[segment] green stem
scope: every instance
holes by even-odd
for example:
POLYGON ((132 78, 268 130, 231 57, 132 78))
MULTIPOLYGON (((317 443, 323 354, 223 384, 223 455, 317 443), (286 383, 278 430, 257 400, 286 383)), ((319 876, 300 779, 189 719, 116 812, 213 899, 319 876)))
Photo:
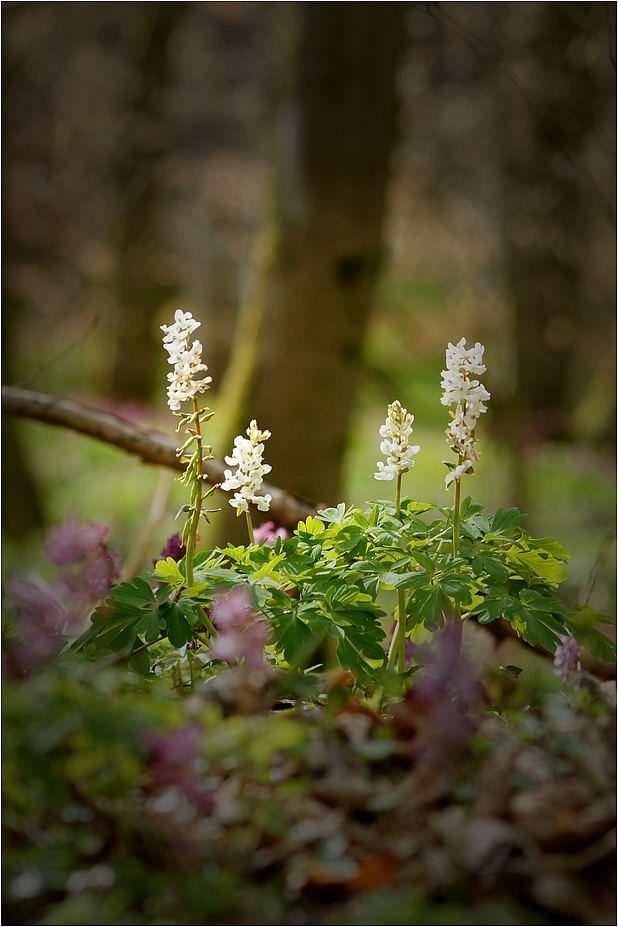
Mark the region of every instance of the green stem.
POLYGON ((246 519, 250 544, 253 545, 255 544, 255 540, 252 522, 251 514, 248 508, 245 514, 246 514, 246 519))
POLYGON ((396 631, 398 639, 397 650, 398 671, 402 674, 405 668, 405 635, 406 625, 405 602, 405 593, 403 589, 398 589, 398 622, 396 631))
POLYGON ((137 648, 132 651, 128 658, 130 660, 133 655, 142 651, 160 642, 165 639, 165 634, 157 639, 151 642, 146 643, 137 648))
MULTIPOLYGON (((461 479, 456 479, 455 497, 453 513, 453 556, 457 558, 459 550, 460 515, 461 479)), ((459 458, 459 463, 461 463, 463 459, 459 458)))
POLYGON ((405 668, 405 629, 406 625, 405 606, 405 592, 401 588, 398 592, 398 597, 397 620, 391 641, 388 654, 387 667, 392 670, 397 663, 397 669, 401 674, 405 668))
MULTIPOLYGON (((455 480, 455 496, 453 514, 453 557, 457 558, 459 551, 461 488, 461 479, 455 480)), ((461 608, 459 600, 455 600, 453 604, 454 618, 458 625, 461 626, 461 608)), ((461 632, 458 638, 458 651, 461 644, 461 632)), ((463 462, 463 458, 459 457, 458 465, 463 462)))
MULTIPOLYGON (((200 426, 199 415, 196 415, 195 421, 195 425, 197 449, 197 474, 196 478, 197 490, 194 506, 187 542, 187 551, 185 560, 186 568, 187 585, 192 586, 194 582, 193 571, 193 560, 197 533, 202 504, 202 492, 203 470, 201 424, 200 426)), ((199 412, 199 408, 197 398, 193 395, 192 399, 195 414, 199 412)))
POLYGON ((398 625, 396 625, 393 634, 389 648, 388 654, 387 665, 388 669, 392 669, 395 664, 397 654, 398 636, 398 625))
POLYGON ((401 491, 402 473, 398 471, 397 475, 396 494, 396 507, 395 516, 398 520, 400 517, 401 491))
MULTIPOLYGON (((460 517, 461 485, 461 476, 455 480, 455 496, 453 514, 453 555, 456 559, 458 555, 459 549, 460 517)), ((457 466, 461 466, 465 462, 465 457, 459 452, 457 466)), ((462 414, 465 420, 466 410, 466 403, 464 399, 462 406, 462 414)))
POLYGON ((217 631, 214 625, 204 611, 203 618, 203 622, 204 626, 208 632, 212 636, 210 637, 215 637, 217 635, 217 631))
MULTIPOLYGON (((397 668, 400 673, 403 673, 405 666, 405 632, 406 626, 405 603, 405 593, 403 589, 398 589, 398 601, 397 622, 393 634, 388 656, 388 669, 393 668, 397 663, 397 668)), ((395 513, 396 518, 400 519, 401 499, 401 491, 402 473, 398 471, 396 488, 395 513)))

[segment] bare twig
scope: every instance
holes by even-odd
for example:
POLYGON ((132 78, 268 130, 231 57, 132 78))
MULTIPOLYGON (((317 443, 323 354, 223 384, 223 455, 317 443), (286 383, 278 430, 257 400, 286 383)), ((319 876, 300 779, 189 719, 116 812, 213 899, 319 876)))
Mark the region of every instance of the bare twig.
POLYGON ((144 525, 133 547, 130 551, 121 572, 120 582, 128 581, 140 571, 146 558, 148 552, 165 516, 168 501, 174 478, 172 473, 166 468, 162 468, 159 472, 158 480, 144 525))
POLYGON ((599 572, 605 564, 607 560, 611 543, 616 537, 616 528, 610 528, 606 533, 603 539, 600 551, 590 573, 588 580, 588 590, 584 604, 589 605, 591 597, 595 587, 599 572))
POLYGON ((43 365, 39 365, 39 369, 28 378, 19 382, 16 386, 25 388, 29 386, 42 376, 45 371, 56 365, 84 343, 94 332, 97 328, 100 322, 100 317, 97 313, 93 318, 86 332, 43 365))
MULTIPOLYGON (((2 386, 2 414, 34 419, 48 424, 61 426, 111 444, 139 457, 143 462, 164 466, 183 472, 184 466, 176 455, 178 439, 144 426, 136 426, 111 413, 90 407, 80 402, 10 386, 2 386)), ((316 508, 273 486, 263 484, 261 493, 272 495, 269 516, 277 525, 293 530, 299 521, 315 514, 316 508)), ((217 485, 224 481, 224 464, 215 458, 204 461, 204 478, 210 485, 217 485)))
MULTIPOLYGON (((562 154, 576 173, 588 187, 600 205, 608 220, 614 227, 616 223, 616 212, 613 202, 593 176, 579 156, 573 151, 563 145, 556 131, 555 124, 555 116, 551 109, 541 103, 537 95, 531 92, 515 71, 497 51, 481 37, 444 9, 444 3, 427 4, 425 11, 432 18, 441 19, 448 26, 475 52, 491 62, 505 73, 542 125, 548 139, 558 152, 562 154)), ((610 37, 616 32, 610 28, 610 37)), ((610 58, 613 64, 613 56, 610 50, 610 58)))

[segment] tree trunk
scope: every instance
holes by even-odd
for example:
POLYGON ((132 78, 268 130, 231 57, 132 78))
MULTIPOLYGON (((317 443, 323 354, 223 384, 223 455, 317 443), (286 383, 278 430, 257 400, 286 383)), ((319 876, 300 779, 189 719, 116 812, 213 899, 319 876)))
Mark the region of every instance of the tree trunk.
POLYGON ((162 245, 161 225, 165 194, 161 175, 164 157, 169 147, 169 121, 164 116, 163 95, 169 81, 168 54, 170 39, 186 11, 186 3, 156 2, 135 5, 138 33, 135 54, 142 84, 133 104, 131 116, 131 136, 127 142, 125 155, 119 168, 117 184, 120 204, 120 213, 116 232, 118 321, 116 355, 112 375, 112 388, 115 395, 127 399, 149 400, 155 384, 155 375, 159 367, 160 340, 153 325, 153 315, 171 298, 177 287, 160 264, 162 245))
POLYGON ((510 74, 502 73, 502 160, 505 191, 505 250, 507 273, 514 307, 516 387, 502 417, 508 424, 510 445, 520 449, 546 440, 572 438, 571 417, 577 398, 575 371, 580 344, 576 334, 594 327, 595 321, 581 290, 591 209, 611 211, 611 195, 599 188, 587 169, 585 145, 598 127, 607 103, 598 65, 581 54, 588 31, 603 31, 605 3, 539 3, 520 5, 510 13, 521 21, 516 25, 506 20, 505 31, 518 37, 511 49, 515 72, 521 83, 510 74))
POLYGON ((380 264, 390 156, 395 136, 396 95, 395 74, 404 39, 405 4, 393 2, 360 4, 315 2, 301 4, 297 56, 291 98, 281 112, 277 212, 277 249, 271 272, 258 364, 247 416, 272 432, 264 454, 279 485, 306 498, 328 504, 338 499, 343 455, 361 367, 362 345, 380 264))

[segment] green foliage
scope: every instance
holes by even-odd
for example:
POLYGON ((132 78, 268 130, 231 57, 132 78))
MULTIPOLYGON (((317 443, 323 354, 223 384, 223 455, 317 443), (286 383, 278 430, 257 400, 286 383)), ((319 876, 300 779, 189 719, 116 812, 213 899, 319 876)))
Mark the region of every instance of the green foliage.
POLYGON ((589 606, 576 606, 567 610, 566 624, 579 643, 587 649, 596 660, 611 662, 616 659, 616 650, 614 642, 599 630, 598 625, 613 625, 605 616, 594 612, 589 606))
POLYGON ((72 648, 94 659, 118 652, 127 658, 135 671, 146 676, 152 671, 150 652, 160 670, 166 647, 181 650, 190 644, 200 651, 194 670, 201 675, 220 671, 221 663, 209 656, 208 643, 216 633, 209 615, 217 598, 241 586, 249 590, 257 614, 268 621, 273 635, 267 657, 273 664, 306 672, 334 660, 352 673, 360 689, 375 691, 386 665, 385 630, 389 618, 382 603, 389 590, 403 592, 407 635, 421 629, 434 632, 457 613, 485 624, 501 619, 508 621, 523 640, 553 652, 569 631, 598 659, 615 659, 615 646, 597 627, 608 620, 583 607, 567 609, 554 594, 566 575, 567 551, 553 538, 533 539, 521 526, 525 516, 515 508, 500 508, 492 515, 467 497, 460 508, 460 541, 457 558, 453 556, 453 510, 404 499, 398 519, 392 502, 377 501, 365 512, 340 505, 299 523, 292 537, 271 546, 230 547, 201 553, 194 559, 193 584, 187 585, 185 562, 176 563, 172 558, 157 563, 153 574, 113 587, 110 599, 92 615, 92 627, 72 648))

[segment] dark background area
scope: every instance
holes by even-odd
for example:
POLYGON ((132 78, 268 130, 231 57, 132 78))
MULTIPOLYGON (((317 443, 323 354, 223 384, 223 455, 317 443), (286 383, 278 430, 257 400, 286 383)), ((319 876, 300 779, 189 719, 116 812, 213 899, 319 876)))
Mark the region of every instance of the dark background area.
MULTIPOLYGON (((610 608, 615 419, 615 3, 164 3, 2 3, 3 12, 3 271, 4 381, 90 402, 170 431, 175 425, 165 405, 165 359, 159 329, 180 305, 203 323, 199 334, 213 379, 213 448, 222 457, 252 416, 274 434, 266 449, 273 483, 316 502, 361 501, 376 495, 371 476, 386 404, 397 397, 413 412, 427 463, 418 462, 405 491, 447 504, 440 462, 446 418, 438 381, 447 341, 480 340, 486 345, 487 382, 492 398, 483 436, 484 466, 468 491, 489 505, 517 504, 531 513, 530 528, 574 544, 573 585, 610 608)), ((43 426, 6 421, 3 446, 4 518, 8 548, 23 559, 46 523, 62 518, 69 500, 89 517, 110 521, 119 546, 129 549, 154 491, 154 475, 75 436, 59 436, 43 426)), ((236 524, 232 510, 218 534, 232 537, 236 524)))

